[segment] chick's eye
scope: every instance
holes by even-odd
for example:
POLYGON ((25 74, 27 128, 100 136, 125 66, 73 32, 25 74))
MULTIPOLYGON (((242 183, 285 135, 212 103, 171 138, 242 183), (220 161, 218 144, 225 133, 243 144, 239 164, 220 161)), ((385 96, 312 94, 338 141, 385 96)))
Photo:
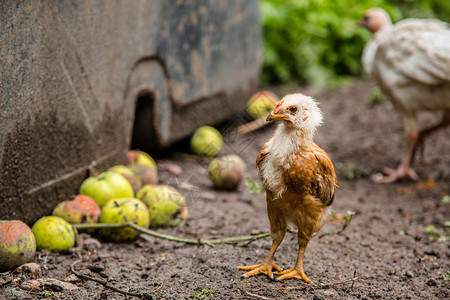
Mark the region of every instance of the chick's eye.
POLYGON ((295 106, 293 106, 289 108, 289 112, 293 114, 297 112, 298 108, 295 106))

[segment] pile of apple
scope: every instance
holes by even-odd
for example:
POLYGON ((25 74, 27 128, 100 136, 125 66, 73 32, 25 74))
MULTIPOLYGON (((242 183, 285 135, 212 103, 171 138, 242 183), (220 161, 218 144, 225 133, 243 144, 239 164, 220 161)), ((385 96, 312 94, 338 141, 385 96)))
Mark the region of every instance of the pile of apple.
MULTIPOLYGON (((31 229, 24 223, 18 220, 0 221, 0 272, 14 268, 33 259, 36 249, 42 249, 54 252, 63 252, 75 246, 76 240, 76 234, 72 224, 89 223, 87 224, 106 223, 114 224, 134 221, 138 226, 146 228, 153 227, 175 226, 186 220, 188 213, 184 197, 174 188, 164 185, 158 185, 157 167, 152 157, 141 151, 128 151, 128 166, 120 165, 112 167, 107 171, 88 178, 82 183, 79 189, 79 193, 74 199, 61 202, 54 209, 51 216, 45 216, 36 221, 31 229)), ((139 233, 133 229, 128 227, 111 229, 107 228, 101 229, 101 235, 112 242, 126 242, 135 239, 139 233)))

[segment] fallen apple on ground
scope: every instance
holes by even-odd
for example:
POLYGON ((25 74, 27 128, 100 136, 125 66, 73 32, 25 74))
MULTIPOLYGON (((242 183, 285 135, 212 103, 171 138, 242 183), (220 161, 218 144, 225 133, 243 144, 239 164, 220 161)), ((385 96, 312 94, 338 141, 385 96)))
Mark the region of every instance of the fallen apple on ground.
POLYGON ((146 165, 145 165, 133 164, 135 165, 130 165, 130 168, 135 176, 136 176, 141 183, 141 187, 147 185, 153 185, 158 184, 158 176, 157 171, 146 165))
POLYGON ((216 188, 223 189, 236 189, 241 181, 244 175, 246 170, 246 166, 243 160, 237 155, 231 154, 215 159, 210 163, 209 168, 209 172, 210 178, 216 188))
POLYGON ((35 238, 30 228, 24 223, 18 220, 0 220, 0 273, 13 269, 25 263, 31 262, 34 258, 36 247, 36 243, 35 238))
POLYGON ((128 165, 145 165, 151 167, 153 170, 157 171, 157 166, 155 162, 152 157, 148 154, 142 151, 136 150, 131 150, 127 152, 128 165))
POLYGON ((122 176, 116 173, 109 171, 101 173, 97 176, 87 178, 81 185, 79 190, 79 194, 88 196, 95 200, 101 209, 109 200, 116 198, 125 198, 134 196, 134 192, 132 187, 128 180, 122 176))
POLYGON ((98 222, 101 212, 101 211, 97 203, 91 198, 87 196, 83 195, 78 195, 72 200, 67 200, 60 203, 53 209, 52 215, 60 217, 72 224, 88 223, 92 224, 98 222))
POLYGON ((175 226, 186 220, 188 214, 185 199, 175 188, 167 185, 160 185, 154 186, 146 185, 138 192, 136 197, 142 201, 148 208, 150 219, 150 227, 154 228, 158 227, 175 226))
POLYGON ((190 145, 191 149, 195 154, 210 157, 215 157, 219 153, 222 148, 223 144, 223 140, 222 136, 218 130, 213 127, 209 126, 202 126, 197 129, 192 136, 190 140, 190 145))
POLYGON ((46 250, 52 252, 63 252, 75 246, 76 240, 76 235, 74 230, 71 224, 66 221, 62 218, 57 216, 46 216, 39 219, 32 227, 32 231, 36 240, 37 249, 42 250, 46 250))
MULTIPOLYGON (((100 223, 120 224, 126 222, 134 222, 139 226, 146 228, 148 228, 150 223, 150 218, 148 210, 145 204, 140 200, 133 198, 120 198, 109 200, 103 207, 100 219, 100 223)), ((106 228, 101 230, 103 236, 109 240, 116 242, 127 242, 135 239, 138 234, 138 232, 132 228, 128 227, 123 228, 106 228)))
POLYGON ((148 184, 158 184, 158 172, 156 163, 150 155, 142 151, 136 150, 130 150, 127 154, 128 162, 128 166, 141 183, 141 187, 148 184))
POLYGON ((117 165, 112 167, 107 171, 110 171, 119 174, 128 180, 132 187, 135 194, 142 186, 142 182, 141 181, 131 168, 123 165, 117 165))

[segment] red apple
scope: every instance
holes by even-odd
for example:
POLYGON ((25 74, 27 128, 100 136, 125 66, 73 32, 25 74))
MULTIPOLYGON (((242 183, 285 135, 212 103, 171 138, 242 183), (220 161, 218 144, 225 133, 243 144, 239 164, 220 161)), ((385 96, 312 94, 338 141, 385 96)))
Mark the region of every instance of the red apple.
POLYGON ((88 223, 97 223, 99 219, 101 212, 100 208, 96 202, 91 198, 87 196, 83 195, 78 195, 72 200, 67 200, 60 203, 56 206, 52 213, 52 215, 61 217, 71 224, 88 223))
POLYGON ((4 272, 17 267, 25 263, 31 262, 34 258, 36 247, 36 243, 35 238, 30 228, 24 223, 18 220, 0 220, 0 272, 4 272))

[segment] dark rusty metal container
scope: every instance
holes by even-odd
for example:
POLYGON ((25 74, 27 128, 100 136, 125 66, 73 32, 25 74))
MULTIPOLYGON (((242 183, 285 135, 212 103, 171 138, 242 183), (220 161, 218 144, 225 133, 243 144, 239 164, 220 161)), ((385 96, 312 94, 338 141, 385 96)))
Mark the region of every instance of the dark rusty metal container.
POLYGON ((148 149, 167 146, 189 135, 199 126, 206 124, 214 125, 227 119, 243 109, 247 98, 257 88, 261 61, 261 34, 258 0, 210 1, 155 1, 151 0, 131 1, 68 1, 7 1, 0 2, 0 219, 20 219, 30 224, 42 215, 49 214, 57 203, 75 194, 87 171, 88 166, 94 163, 100 171, 117 163, 124 163, 126 152, 131 146, 148 149))

